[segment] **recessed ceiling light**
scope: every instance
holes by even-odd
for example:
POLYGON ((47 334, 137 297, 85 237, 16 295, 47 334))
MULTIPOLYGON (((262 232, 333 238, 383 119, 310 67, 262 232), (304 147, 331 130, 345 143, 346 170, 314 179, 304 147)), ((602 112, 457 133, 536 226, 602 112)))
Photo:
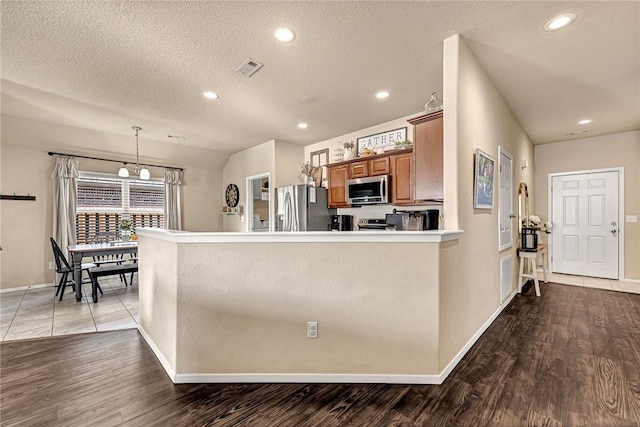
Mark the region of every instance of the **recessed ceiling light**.
POLYGON ((591 122, 593 121, 590 119, 583 119, 585 120, 581 120, 577 123, 581 125, 592 123, 591 122))
POLYGON ((298 128, 302 129, 306 129, 308 128, 308 124, 306 123, 300 123, 296 126, 298 126, 298 128))
POLYGON ((273 34, 276 39, 282 42, 287 43, 293 41, 295 38, 295 33, 290 28, 284 27, 280 27, 275 29, 273 34))
POLYGON ((565 14, 558 15, 552 18, 545 24, 544 29, 547 31, 554 31, 564 27, 575 21, 576 17, 576 13, 563 13, 565 14))
POLYGON ((390 96, 389 92, 385 91, 379 91, 381 92, 377 92, 375 96, 379 99, 384 99, 390 96))
POLYGON ((219 97, 219 95, 217 93, 208 91, 203 92, 203 94, 206 98, 213 99, 218 99, 219 97))

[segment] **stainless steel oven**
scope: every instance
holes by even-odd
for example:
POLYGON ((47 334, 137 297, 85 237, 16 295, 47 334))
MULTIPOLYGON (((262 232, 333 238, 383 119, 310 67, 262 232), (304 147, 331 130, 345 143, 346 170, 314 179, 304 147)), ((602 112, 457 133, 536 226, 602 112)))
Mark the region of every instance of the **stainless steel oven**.
POLYGON ((389 203, 390 175, 381 175, 370 177, 347 180, 346 186, 347 198, 347 202, 352 205, 381 204, 389 203))

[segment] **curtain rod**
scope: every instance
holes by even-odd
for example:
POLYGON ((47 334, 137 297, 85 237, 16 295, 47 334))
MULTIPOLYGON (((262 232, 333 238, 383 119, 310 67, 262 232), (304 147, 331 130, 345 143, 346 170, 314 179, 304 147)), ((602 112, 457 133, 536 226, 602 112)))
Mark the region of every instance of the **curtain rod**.
MULTIPOLYGON (((87 156, 71 154, 62 153, 54 152, 48 152, 48 156, 59 155, 69 157, 80 158, 118 163, 126 165, 129 164, 135 164, 134 162, 130 162, 110 159, 102 158, 87 156)), ((140 165, 145 166, 162 168, 169 169, 184 171, 184 169, 179 167, 167 166, 158 165, 143 163, 139 163, 140 165)))

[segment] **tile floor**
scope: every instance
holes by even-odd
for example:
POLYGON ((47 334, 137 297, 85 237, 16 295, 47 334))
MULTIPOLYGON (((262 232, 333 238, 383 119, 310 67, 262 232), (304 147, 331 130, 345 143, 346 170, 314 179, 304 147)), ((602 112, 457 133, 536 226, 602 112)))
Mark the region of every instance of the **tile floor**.
MULTIPOLYGON (((556 283, 575 286, 595 288, 640 294, 640 283, 604 279, 582 276, 578 276, 552 273, 548 273, 547 278, 548 282, 556 283)), ((543 273, 539 271, 538 276, 539 280, 543 280, 543 273)))
POLYGON ((135 328, 139 319, 138 306, 138 288, 136 275, 133 286, 127 286, 116 277, 100 278, 100 284, 104 293, 97 304, 92 303, 90 284, 83 284, 83 300, 76 303, 71 286, 66 288, 62 302, 55 296, 55 287, 37 288, 0 294, 0 336, 2 341, 8 341, 22 339, 121 329, 135 328))

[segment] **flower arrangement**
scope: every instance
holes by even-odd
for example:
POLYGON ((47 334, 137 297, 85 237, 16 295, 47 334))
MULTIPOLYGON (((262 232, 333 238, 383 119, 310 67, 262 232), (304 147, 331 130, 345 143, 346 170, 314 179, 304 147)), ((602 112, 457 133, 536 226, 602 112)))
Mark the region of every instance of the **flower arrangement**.
POLYGON ((119 226, 120 230, 128 231, 131 230, 132 226, 132 221, 128 220, 121 220, 119 226))
MULTIPOLYGON (((527 218, 529 223, 527 228, 542 232, 546 234, 551 234, 552 224, 549 222, 543 222, 539 216, 535 215, 531 215, 527 218)), ((526 223, 524 223, 523 226, 526 227, 526 223)))
POLYGON ((313 166, 310 162, 306 162, 301 165, 301 169, 298 175, 300 182, 307 182, 311 179, 313 180, 316 186, 320 186, 321 181, 322 177, 322 168, 319 166, 313 166))
POLYGON ((355 145, 354 141, 338 141, 337 144, 338 148, 334 151, 335 161, 349 160, 355 157, 355 145))

